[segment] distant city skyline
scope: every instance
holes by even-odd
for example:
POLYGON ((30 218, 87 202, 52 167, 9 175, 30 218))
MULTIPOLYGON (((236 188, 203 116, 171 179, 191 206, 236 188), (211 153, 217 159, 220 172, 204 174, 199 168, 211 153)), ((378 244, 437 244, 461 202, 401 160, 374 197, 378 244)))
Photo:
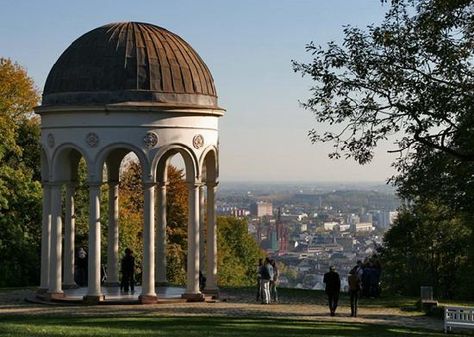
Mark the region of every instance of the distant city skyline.
POLYGON ((382 182, 395 172, 390 166, 395 156, 386 153, 389 144, 378 149, 373 163, 361 167, 352 160, 330 160, 327 155, 332 145, 311 144, 307 136, 308 130, 317 126, 311 113, 302 109, 297 101, 308 99, 311 82, 292 71, 291 60, 307 61, 311 58, 305 51, 305 45, 311 41, 320 44, 342 39, 342 25, 350 24, 362 27, 381 20, 387 8, 379 0, 289 1, 258 1, 244 0, 236 2, 179 0, 175 1, 140 1, 132 4, 128 1, 97 1, 87 0, 78 2, 48 1, 35 2, 20 0, 3 4, 0 16, 0 56, 10 58, 25 67, 41 91, 49 71, 62 52, 79 36, 101 25, 119 21, 141 21, 159 25, 179 35, 195 48, 212 72, 219 97, 219 104, 228 110, 220 122, 220 180, 230 182, 242 181, 261 182, 382 182))

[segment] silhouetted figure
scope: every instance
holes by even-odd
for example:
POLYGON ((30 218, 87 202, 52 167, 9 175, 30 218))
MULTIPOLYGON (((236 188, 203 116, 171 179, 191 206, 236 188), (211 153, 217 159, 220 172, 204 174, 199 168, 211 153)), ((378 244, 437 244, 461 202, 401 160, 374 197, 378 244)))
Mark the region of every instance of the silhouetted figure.
POLYGON ((77 259, 75 262, 77 275, 76 273, 76 281, 79 287, 86 287, 87 285, 88 260, 86 251, 81 247, 78 252, 77 259))
POLYGON ((363 264, 361 260, 358 260, 356 265, 353 269, 356 273, 360 281, 362 281, 362 279, 364 268, 363 264))
POLYGON ((122 278, 121 287, 124 292, 128 292, 130 287, 131 292, 134 293, 134 285, 135 263, 135 259, 132 250, 126 247, 125 251, 125 255, 122 259, 121 264, 122 278))
POLYGON ((382 269, 381 265, 379 261, 375 261, 374 264, 374 284, 373 293, 376 298, 380 296, 381 289, 380 285, 380 281, 382 270, 382 269))
POLYGON ((377 291, 378 286, 379 278, 377 271, 374 266, 373 262, 369 262, 367 266, 364 270, 364 275, 363 280, 364 294, 366 297, 375 298, 377 295, 378 289, 377 291))
POLYGON ((326 284, 325 291, 328 297, 328 303, 330 311, 331 316, 335 316, 336 308, 337 310, 338 301, 340 290, 340 279, 339 274, 335 271, 335 267, 331 265, 329 273, 324 274, 323 282, 326 284))
POLYGON ((199 271, 199 288, 201 292, 205 289, 206 285, 207 278, 205 277, 201 271, 199 271))
POLYGON ((363 268, 363 272, 361 281, 362 283, 362 296, 367 298, 370 297, 370 282, 372 270, 371 265, 370 263, 366 263, 363 268))
POLYGON ((273 277, 271 281, 270 282, 270 290, 271 300, 274 302, 278 302, 278 297, 277 286, 278 282, 279 274, 278 268, 275 260, 273 258, 271 261, 271 264, 273 268, 273 277))
POLYGON ((357 317, 357 314, 358 300, 361 287, 361 282, 358 276, 356 267, 355 269, 354 267, 350 272, 348 279, 349 289, 350 300, 351 310, 351 317, 357 317))

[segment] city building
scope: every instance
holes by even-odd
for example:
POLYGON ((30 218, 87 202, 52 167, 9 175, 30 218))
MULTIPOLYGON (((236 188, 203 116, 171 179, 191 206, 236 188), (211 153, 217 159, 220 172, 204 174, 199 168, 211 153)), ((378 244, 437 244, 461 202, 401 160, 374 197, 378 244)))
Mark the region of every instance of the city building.
POLYGON ((338 224, 340 223, 333 221, 331 222, 324 222, 323 226, 325 231, 330 231, 334 230, 335 227, 340 225, 338 224))
POLYGON ((259 217, 270 216, 274 215, 273 214, 273 207, 271 202, 265 201, 256 201, 250 205, 250 211, 251 215, 259 217))
POLYGON ((369 232, 373 230, 374 228, 372 224, 373 223, 364 222, 363 224, 362 222, 354 225, 355 231, 358 232, 369 232))

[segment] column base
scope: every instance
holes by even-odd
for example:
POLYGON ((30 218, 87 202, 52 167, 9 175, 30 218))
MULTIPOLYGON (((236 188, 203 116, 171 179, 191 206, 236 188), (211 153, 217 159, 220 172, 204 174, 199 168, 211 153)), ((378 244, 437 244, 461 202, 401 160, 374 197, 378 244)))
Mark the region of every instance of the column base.
POLYGON ((105 282, 104 285, 106 287, 120 287, 120 282, 105 282))
POLYGON ((187 300, 187 302, 201 302, 205 301, 205 298, 203 294, 201 293, 184 293, 186 294, 182 294, 182 298, 187 300))
POLYGON ((88 304, 99 304, 99 303, 104 301, 105 300, 105 296, 103 295, 87 295, 83 297, 83 303, 88 304))
POLYGON ((219 289, 217 288, 213 289, 204 289, 203 291, 204 295, 209 296, 211 296, 212 299, 218 299, 219 297, 219 289))
POLYGON ((65 298, 65 296, 64 292, 47 292, 45 295, 45 299, 51 301, 57 300, 61 300, 65 298))
POLYGON ((165 287, 169 286, 169 282, 167 281, 157 281, 156 283, 155 281, 155 286, 160 287, 165 287))
POLYGON ((48 292, 48 288, 38 288, 36 292, 37 294, 42 295, 46 294, 48 292))
POLYGON ((63 284, 62 287, 64 289, 76 289, 80 287, 75 283, 70 283, 72 284, 63 284))
POLYGON ((139 298, 140 303, 143 304, 156 304, 158 300, 158 297, 155 295, 140 295, 139 298))

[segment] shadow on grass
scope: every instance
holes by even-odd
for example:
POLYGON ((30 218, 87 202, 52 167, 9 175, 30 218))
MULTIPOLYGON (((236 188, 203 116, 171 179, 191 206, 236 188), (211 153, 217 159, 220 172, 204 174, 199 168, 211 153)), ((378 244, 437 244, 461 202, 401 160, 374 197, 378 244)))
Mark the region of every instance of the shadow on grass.
POLYGON ((144 317, 135 316, 127 317, 40 317, 11 316, 0 318, 0 336, 13 336, 26 337, 47 336, 51 337, 60 336, 73 336, 77 337, 96 336, 131 336, 135 337, 148 336, 178 336, 182 337, 205 336, 257 336, 261 337, 282 336, 375 336, 443 336, 443 333, 411 328, 355 323, 327 322, 274 318, 256 318, 247 317, 243 318, 215 317, 144 317))

